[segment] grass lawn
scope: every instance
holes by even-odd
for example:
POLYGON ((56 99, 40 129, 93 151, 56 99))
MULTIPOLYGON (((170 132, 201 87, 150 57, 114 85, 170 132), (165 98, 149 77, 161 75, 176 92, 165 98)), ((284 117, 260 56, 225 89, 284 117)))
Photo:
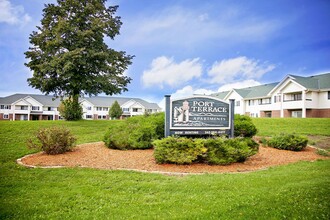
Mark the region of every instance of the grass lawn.
MULTIPOLYGON (((29 169, 15 164, 16 159, 33 151, 26 148, 25 141, 39 128, 55 125, 62 125, 71 129, 78 139, 78 143, 101 141, 109 123, 121 123, 116 121, 82 121, 76 122, 54 121, 20 121, 10 122, 0 121, 0 219, 330 219, 330 160, 311 162, 301 162, 294 164, 272 168, 262 171, 238 174, 219 174, 191 175, 182 177, 124 171, 101 170, 82 168, 38 169, 29 169)), ((260 134, 270 136, 281 129, 274 130, 271 120, 263 119, 254 120, 260 134), (264 127, 265 122, 270 125, 264 127)), ((321 125, 322 129, 311 130, 313 135, 330 135, 328 126, 321 125)), ((300 128, 294 131, 304 134, 309 131, 308 125, 315 122, 312 120, 307 123, 300 121, 300 128)), ((316 120, 315 124, 329 124, 329 119, 316 120)))

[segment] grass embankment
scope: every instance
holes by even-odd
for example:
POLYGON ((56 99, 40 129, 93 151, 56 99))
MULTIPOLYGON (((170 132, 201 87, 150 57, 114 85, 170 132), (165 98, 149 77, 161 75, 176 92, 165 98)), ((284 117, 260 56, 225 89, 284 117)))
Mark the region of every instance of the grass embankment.
MULTIPOLYGON (((149 219, 316 219, 330 219, 330 194, 330 175, 329 171, 330 161, 303 162, 274 168, 268 170, 249 173, 235 174, 194 175, 181 177, 123 171, 100 170, 81 168, 41 169, 30 169, 16 165, 15 160, 23 155, 34 152, 26 148, 25 142, 38 128, 54 125, 63 125, 71 129, 78 139, 78 143, 101 141, 109 123, 119 123, 112 121, 48 122, 0 122, 0 219, 149 219)), ((256 123, 260 133, 268 133, 256 123)))

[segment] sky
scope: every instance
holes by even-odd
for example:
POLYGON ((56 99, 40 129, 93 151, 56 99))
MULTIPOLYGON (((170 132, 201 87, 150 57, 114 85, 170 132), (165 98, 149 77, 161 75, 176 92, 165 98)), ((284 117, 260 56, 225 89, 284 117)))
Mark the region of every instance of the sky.
MULTIPOLYGON (((330 72, 330 0, 273 0, 269 1, 257 0, 141 0, 107 0, 107 5, 119 5, 116 15, 120 16, 123 23, 119 34, 113 39, 104 39, 109 47, 135 56, 125 74, 132 78, 132 82, 128 86, 128 91, 116 96, 140 98, 164 106, 164 95, 171 95, 175 98, 197 94, 209 94, 236 88, 240 88, 281 81, 289 74, 307 76, 330 72)), ((34 89, 28 85, 27 80, 33 73, 23 64, 28 61, 24 54, 30 46, 29 36, 40 24, 43 9, 45 4, 56 3, 56 0, 0 0, 0 97, 18 93, 41 94, 39 90, 34 89)))

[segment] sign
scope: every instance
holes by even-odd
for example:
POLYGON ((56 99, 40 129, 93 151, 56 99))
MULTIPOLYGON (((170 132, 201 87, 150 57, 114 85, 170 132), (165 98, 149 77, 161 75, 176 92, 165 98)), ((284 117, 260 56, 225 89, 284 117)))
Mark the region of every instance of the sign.
POLYGON ((200 135, 223 134, 228 134, 231 136, 233 125, 233 100, 229 103, 211 96, 196 96, 173 100, 170 100, 170 96, 165 96, 166 99, 165 136, 173 135, 200 135))

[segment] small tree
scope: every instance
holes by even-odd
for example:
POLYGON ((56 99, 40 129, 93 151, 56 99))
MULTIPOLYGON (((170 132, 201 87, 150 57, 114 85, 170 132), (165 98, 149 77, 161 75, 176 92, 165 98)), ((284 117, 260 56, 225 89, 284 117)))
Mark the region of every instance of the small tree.
POLYGON ((118 102, 116 101, 115 101, 110 108, 109 112, 109 116, 112 118, 118 119, 123 113, 123 112, 118 102))
POLYGON ((83 110, 80 104, 75 102, 70 98, 67 99, 62 101, 58 109, 60 113, 61 116, 70 121, 77 120, 81 119, 83 114, 83 110))

